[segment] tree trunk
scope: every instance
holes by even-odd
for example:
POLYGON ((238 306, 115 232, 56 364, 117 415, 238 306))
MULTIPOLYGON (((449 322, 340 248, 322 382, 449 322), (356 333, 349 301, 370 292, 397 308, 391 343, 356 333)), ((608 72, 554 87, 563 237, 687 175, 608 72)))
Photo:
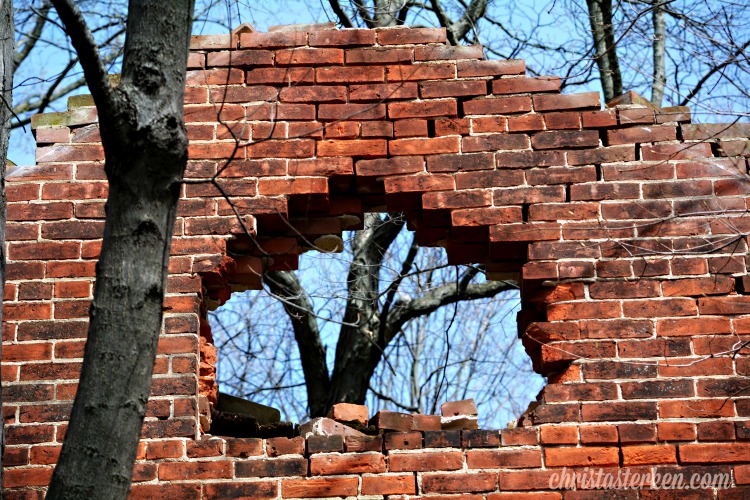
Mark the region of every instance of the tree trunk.
POLYGON ((664 0, 652 0, 653 8, 652 16, 653 26, 653 72, 652 95, 651 101, 656 107, 661 107, 666 83, 666 64, 665 60, 666 46, 666 26, 665 13, 666 9, 664 0))
MULTIPOLYGON (((11 0, 0 0, 0 78, 2 78, 2 106, 0 110, 0 325, 2 325, 2 300, 5 290, 6 268, 5 242, 6 238, 6 203, 5 184, 8 144, 10 135, 10 127, 13 80, 14 60, 14 37, 13 6, 11 0)), ((4 479, 2 458, 5 448, 4 424, 0 428, 0 498, 4 498, 4 479)), ((2 347, 0 342, 0 359, 2 359, 2 347)), ((0 390, 0 407, 2 402, 0 390)))
POLYGON ((192 20, 193 0, 176 0, 165 2, 130 0, 121 84, 116 88, 108 87, 98 55, 80 14, 70 0, 54 0, 54 4, 77 51, 98 110, 109 187, 104 234, 90 316, 90 324, 79 385, 61 454, 46 498, 126 498, 129 490, 137 448, 150 391, 151 379, 160 329, 170 246, 181 182, 187 159, 187 140, 183 119, 184 81, 192 20))
POLYGON ((605 101, 609 101, 623 93, 621 72, 615 45, 612 5, 612 0, 587 0, 591 29, 595 52, 594 56, 599 70, 605 101))

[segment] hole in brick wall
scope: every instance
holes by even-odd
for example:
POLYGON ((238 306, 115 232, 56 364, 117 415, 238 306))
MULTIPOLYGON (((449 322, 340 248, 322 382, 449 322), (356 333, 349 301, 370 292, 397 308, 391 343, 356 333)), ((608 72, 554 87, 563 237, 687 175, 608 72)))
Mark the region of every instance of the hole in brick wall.
POLYGON ((481 266, 450 266, 443 248, 417 248, 413 234, 400 219, 382 222, 387 216, 370 216, 365 225, 383 246, 392 237, 382 260, 378 259, 377 245, 370 244, 367 259, 361 257, 352 265, 353 248, 364 244, 363 233, 344 232, 342 253, 328 253, 312 250, 300 255, 298 272, 266 272, 264 290, 239 291, 237 286, 229 301, 208 315, 218 357, 216 377, 219 391, 278 409, 282 420, 301 423, 313 416, 324 415, 331 402, 363 393, 371 416, 382 409, 411 413, 440 414, 442 403, 473 398, 477 403, 481 428, 502 428, 519 416, 544 385, 544 379, 533 372, 530 360, 517 336, 516 316, 521 301, 515 283, 487 282, 481 266), (468 301, 449 301, 429 314, 421 314, 457 285, 485 298, 468 301), (286 297, 281 301, 270 293, 271 287, 286 297))

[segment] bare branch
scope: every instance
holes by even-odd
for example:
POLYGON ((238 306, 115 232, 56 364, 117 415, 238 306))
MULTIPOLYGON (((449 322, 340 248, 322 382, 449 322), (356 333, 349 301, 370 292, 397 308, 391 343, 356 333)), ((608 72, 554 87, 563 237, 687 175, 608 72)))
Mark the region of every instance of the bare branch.
POLYGON ((77 6, 70 0, 52 0, 53 4, 78 55, 89 88, 100 114, 110 113, 115 105, 116 98, 108 76, 108 72, 99 54, 97 44, 84 18, 77 6))
POLYGON ((355 27, 351 20, 342 7, 339 0, 329 0, 332 9, 339 19, 341 25, 347 28, 353 28, 355 27))
POLYGON ((289 271, 271 271, 263 275, 263 281, 275 296, 283 298, 282 304, 291 321, 298 347, 307 389, 308 403, 311 415, 317 414, 321 412, 318 407, 325 404, 326 398, 330 385, 330 380, 326 363, 326 350, 321 340, 315 316, 312 314, 313 306, 295 274, 289 271))

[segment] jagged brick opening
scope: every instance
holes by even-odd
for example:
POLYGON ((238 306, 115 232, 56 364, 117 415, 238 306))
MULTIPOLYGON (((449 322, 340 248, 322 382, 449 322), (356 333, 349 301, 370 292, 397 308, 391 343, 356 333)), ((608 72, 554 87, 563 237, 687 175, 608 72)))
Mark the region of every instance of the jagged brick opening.
MULTIPOLYGON (((288 342, 292 342, 291 325, 287 325, 288 335, 267 339, 267 317, 276 315, 277 322, 286 325, 287 315, 280 302, 269 297, 240 298, 227 305, 231 294, 261 287, 262 273, 275 270, 296 270, 299 264, 306 269, 301 273, 313 273, 314 279, 306 279, 301 274, 302 287, 313 301, 322 294, 339 305, 326 301, 326 318, 332 320, 335 331, 337 321, 342 321, 346 286, 332 283, 333 289, 329 290, 319 282, 336 279, 323 270, 337 258, 348 264, 348 256, 341 254, 347 244, 334 233, 362 228, 362 214, 345 213, 341 215, 323 213, 319 219, 299 219, 293 224, 282 224, 288 228, 285 235, 290 241, 287 253, 276 254, 273 248, 261 250, 258 242, 246 235, 237 236, 227 244, 228 257, 216 271, 203 275, 204 303, 201 318, 201 367, 199 393, 216 406, 220 380, 224 380, 223 392, 237 395, 278 408, 288 421, 301 424, 309 420, 303 403, 307 396, 299 389, 298 399, 278 394, 268 403, 261 393, 256 397, 249 395, 259 388, 246 379, 260 379, 261 374, 252 375, 242 364, 242 354, 245 349, 246 363, 260 363, 269 355, 250 334, 267 340, 277 349, 288 342), (264 326, 258 330, 242 324, 244 319, 252 321, 258 310, 256 301, 263 303, 264 317, 258 319, 264 326), (218 314, 213 326, 222 328, 215 339, 206 314, 209 309, 218 314), (225 321, 218 318, 223 317, 231 324, 240 323, 239 327, 224 328, 225 321), (253 312, 247 311, 243 307, 253 307, 253 312), (300 233, 306 227, 306 236, 300 233)), ((440 402, 484 396, 479 402, 479 421, 487 429, 505 427, 509 421, 514 421, 535 397, 543 384, 543 377, 535 377, 525 359, 520 359, 513 344, 520 342, 514 319, 520 298, 516 290, 508 289, 495 297, 477 301, 468 301, 461 307, 476 311, 455 317, 454 305, 446 305, 441 310, 446 311, 443 325, 437 323, 435 351, 421 362, 434 362, 433 357, 439 357, 447 378, 435 386, 442 391, 439 397, 418 397, 421 410, 416 413, 440 414, 440 402), (464 381, 463 390, 448 379, 457 375, 458 364, 463 367, 480 366, 480 371, 464 381), (444 339, 448 334, 444 327, 456 334, 461 330, 474 330, 475 335, 490 338, 476 345, 471 333, 451 339, 448 345, 444 339), (501 382, 502 386, 483 387, 479 380, 501 382), (489 403, 485 399, 492 393, 498 394, 496 404, 489 403), (471 343, 476 351, 467 354, 463 343, 471 343), (473 320, 483 316, 486 309, 486 324, 473 320), (494 301, 491 308, 487 301, 494 301)), ((292 355, 286 354, 286 371, 278 372, 278 363, 274 364, 275 383, 284 387, 278 391, 293 392, 288 386, 302 383, 302 373, 293 371, 299 362, 296 347, 291 347, 292 355)), ((396 266, 392 273, 398 270, 402 264, 385 262, 392 258, 402 259, 414 235, 410 230, 402 233, 384 259, 385 268, 382 272, 383 286, 395 278, 388 276, 390 266, 396 266), (405 246, 400 256, 398 246, 405 246)), ((497 266, 487 274, 498 280, 520 280, 521 268, 520 263, 497 266)), ((370 395, 367 403, 372 415, 384 404, 391 410, 404 411, 397 405, 388 405, 388 400, 370 395)), ((437 267, 437 273, 447 262, 447 254, 440 246, 430 258, 429 264, 437 267)), ((399 294, 425 293, 421 286, 411 282, 407 274, 406 282, 400 285, 399 294)), ((332 354, 336 344, 331 344, 338 334, 327 328, 319 333, 332 354)), ((412 374, 420 385, 432 379, 422 380, 436 366, 424 367, 412 374)), ((406 392, 400 393, 394 387, 392 395, 408 404, 414 404, 406 392)), ((391 372, 394 359, 390 357, 379 362, 391 372)), ((395 356, 396 346, 390 345, 385 349, 388 356, 395 356)), ((424 262, 420 261, 412 269, 424 274, 424 262)), ((348 270, 338 270, 338 279, 345 279, 348 270)), ((354 233, 343 233, 344 241, 352 238, 354 233)), ((204 429, 212 434, 220 434, 204 424, 204 429)), ((465 424, 471 427, 477 424, 472 418, 465 424)), ((452 283, 459 278, 451 276, 445 283, 452 283)), ((384 375, 379 368, 373 376, 378 377, 384 375)), ((409 373, 406 367, 401 367, 405 378, 409 373)), ((426 337, 423 341, 432 345, 433 339, 426 337)), ((479 282, 484 281, 485 273, 480 273, 479 282)), ((442 285, 442 278, 430 277, 442 285)), ((392 344, 400 344, 398 335, 392 344)), ((440 230, 447 234, 446 228, 435 227, 440 230)), ((457 424, 445 423, 455 429, 457 424)), ((373 387, 378 388, 380 383, 375 381, 373 387)), ((204 411, 200 418, 209 416, 204 411)), ((279 429, 282 434, 288 431, 279 429)))
MULTIPOLYGON (((564 468, 600 467, 642 473, 727 474, 732 488, 698 491, 713 499, 741 498, 750 494, 750 396, 747 392, 748 355, 740 348, 750 332, 747 268, 748 125, 692 125, 688 108, 651 109, 624 98, 602 110, 597 93, 560 95, 557 78, 526 78, 522 61, 482 61, 478 47, 446 47, 444 30, 418 29, 340 30, 308 28, 296 31, 257 33, 246 27, 231 36, 193 38, 185 104, 190 159, 173 242, 164 325, 132 491, 134 497, 211 498, 237 496, 256 498, 387 495, 503 498, 508 493, 534 492, 543 498, 601 497, 601 491, 552 491, 548 480, 564 468), (299 242, 287 235, 287 220, 315 242, 317 224, 330 225, 330 215, 357 214, 380 207, 406 211, 422 245, 443 243, 452 261, 482 262, 498 273, 521 270, 523 308, 518 328, 536 366, 550 380, 538 405, 513 429, 479 433, 393 433, 380 442, 200 438, 200 317, 204 302, 225 293, 208 278, 228 266, 227 240, 244 233, 232 208, 210 185, 196 181, 212 175, 238 150, 240 154, 222 175, 242 219, 263 250, 299 242), (237 149, 226 127, 251 140, 237 149)), ((107 189, 95 111, 88 97, 75 97, 68 112, 35 116, 38 166, 22 170, 8 181, 8 280, 5 305, 3 374, 7 431, 6 482, 10 497, 41 498, 62 441, 80 367, 107 189)), ((649 490, 625 492, 633 498, 654 498, 649 490)))

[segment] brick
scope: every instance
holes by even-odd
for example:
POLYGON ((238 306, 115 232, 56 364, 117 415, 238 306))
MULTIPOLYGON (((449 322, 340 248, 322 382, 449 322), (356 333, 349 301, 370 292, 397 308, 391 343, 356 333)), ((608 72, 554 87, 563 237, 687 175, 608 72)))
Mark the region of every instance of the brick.
POLYGON ((374 451, 381 452, 383 449, 383 441, 381 436, 366 436, 368 435, 357 436, 351 435, 353 436, 345 436, 345 450, 348 452, 359 452, 374 451))
POLYGON ((414 431, 412 432, 394 432, 386 433, 384 437, 385 450, 418 449, 422 448, 422 436, 421 432, 414 431))
MULTIPOLYGON (((235 480, 231 483, 205 483, 204 488, 206 498, 239 498, 270 499, 277 498, 277 491, 278 487, 276 481, 257 482, 259 481, 247 482, 240 482, 235 480)), ((184 497, 171 497, 174 498, 186 498, 184 497)), ((166 496, 160 498, 170 498, 166 496)))
POLYGON ((645 145, 641 147, 641 158, 646 161, 665 161, 688 160, 713 157, 710 145, 706 143, 695 143, 693 144, 661 144, 645 145))
POLYGON ((618 448, 610 447, 586 447, 584 448, 548 448, 544 450, 545 462, 548 467, 555 467, 614 466, 619 465, 619 457, 618 448))
POLYGON ((531 99, 526 96, 514 96, 510 97, 492 97, 475 99, 463 102, 464 115, 498 115, 526 113, 531 111, 531 99))
POLYGON ((746 462, 749 455, 750 457, 750 443, 724 443, 718 444, 684 444, 678 446, 680 462, 685 464, 696 463, 696 464, 717 463, 746 462))
POLYGON ((459 61, 457 65, 457 76, 460 78, 490 76, 517 75, 524 75, 526 68, 525 61, 521 60, 482 60, 480 61, 459 61))
POLYGON ((479 190, 465 190, 463 191, 449 191, 426 193, 422 195, 422 201, 424 209, 429 210, 433 210, 449 208, 457 208, 486 207, 492 204, 492 196, 490 192, 479 190))
POLYGON ((409 63, 412 61, 414 49, 410 48, 376 47, 370 47, 358 49, 347 49, 345 52, 346 65, 369 64, 382 64, 409 63))
POLYGON ((366 45, 374 45, 376 36, 374 30, 362 29, 344 29, 342 30, 323 30, 310 32, 308 36, 308 44, 313 47, 320 46, 343 46, 366 45))
POLYGON ((361 120, 380 120, 385 118, 385 104, 321 104, 318 109, 318 119, 323 120, 346 120, 350 119, 361 120))
POLYGON ((586 92, 588 93, 570 94, 565 95, 561 94, 554 94, 548 95, 542 94, 533 96, 534 107, 536 111, 562 110, 573 109, 601 109, 600 96, 599 92, 586 92))
POLYGON ((429 64, 399 65, 386 66, 386 77, 388 82, 402 82, 428 80, 447 79, 454 78, 456 71, 456 63, 433 63, 429 64))
POLYGON ((425 99, 447 97, 472 96, 483 95, 487 94, 487 83, 483 80, 460 80, 456 81, 431 81, 419 83, 420 93, 421 97, 425 99))
POLYGON ((497 473, 481 472, 483 473, 439 474, 424 474, 422 477, 422 491, 425 493, 463 493, 492 491, 497 488, 498 481, 498 477, 497 473))
POLYGON ((360 473, 382 473, 386 471, 385 462, 385 458, 383 454, 326 455, 314 455, 310 460, 310 474, 315 475, 356 474, 360 473))
POLYGON ((635 143, 646 143, 676 140, 676 131, 674 126, 658 125, 659 126, 641 127, 632 127, 607 131, 607 145, 613 145, 635 143))
POLYGON ((160 464, 158 475, 159 479, 164 481, 179 480, 204 479, 228 479, 232 477, 232 463, 227 461, 204 461, 200 462, 168 462, 160 464))
POLYGON ((518 468, 526 468, 541 467, 541 452, 538 450, 531 450, 519 449, 509 450, 501 449, 499 450, 470 450, 466 452, 467 465, 469 469, 518 468))
POLYGON ((462 210, 454 210, 451 214, 451 222, 453 226, 487 226, 517 222, 522 222, 522 214, 521 207, 493 207, 489 208, 474 208, 462 210))
POLYGON ((416 477, 411 474, 403 474, 401 475, 390 475, 368 476, 366 475, 362 477, 362 495, 385 495, 416 494, 416 477))
POLYGON ((301 476, 306 476, 308 471, 308 460, 301 458, 292 458, 264 459, 263 458, 256 460, 244 460, 235 464, 235 477, 278 477, 301 476))
POLYGON ((527 93, 550 92, 558 92, 560 88, 560 81, 559 77, 537 77, 533 78, 525 77, 507 77, 497 79, 492 82, 492 94, 510 94, 527 93))
POLYGON ((456 116, 457 112, 457 105, 455 99, 449 99, 447 100, 431 100, 415 102, 396 102, 388 104, 388 115, 390 119, 421 118, 433 117, 456 116))
POLYGON ((606 444, 617 444, 619 440, 617 428, 611 425, 586 425, 579 428, 581 444, 585 445, 606 444))
POLYGON ((677 464, 676 450, 676 446, 660 445, 653 446, 628 446, 622 447, 623 461, 623 465, 628 466, 654 464, 677 464))
POLYGON ((660 441, 692 441, 696 439, 696 428, 693 423, 685 422, 662 422, 657 424, 658 432, 658 437, 660 441))
POLYGON ((597 147, 599 144, 599 134, 595 131, 584 130, 582 131, 561 131, 541 132, 533 135, 531 140, 532 146, 536 149, 576 148, 589 147, 597 147))
POLYGON ((376 30, 379 45, 427 44, 428 43, 446 43, 446 32, 445 28, 413 28, 409 29, 399 28, 385 28, 376 30))
POLYGON ((489 134, 462 138, 462 149, 465 153, 484 151, 502 151, 524 149, 529 148, 529 139, 527 135, 523 134, 489 134))
POLYGON ((293 438, 272 438, 266 440, 266 451, 269 457, 275 457, 292 454, 299 455, 303 455, 305 450, 305 441, 304 437, 297 437, 293 438))
POLYGON ((399 139, 389 141, 388 146, 389 153, 393 156, 428 154, 435 154, 458 153, 459 149, 459 137, 439 137, 437 138, 421 138, 399 139))
POLYGON ((565 194, 565 188, 562 186, 542 186, 540 187, 523 187, 512 189, 499 189, 494 191, 494 199, 495 205, 512 205, 524 203, 540 203, 544 201, 563 201, 565 194))
POLYGON ((389 470, 393 472, 422 472, 443 471, 460 470, 463 466, 463 453, 458 451, 454 452, 443 451, 439 452, 396 453, 389 454, 389 470))
POLYGON ((282 497, 287 498, 316 498, 340 496, 356 496, 357 494, 359 480, 356 478, 324 478, 292 479, 282 480, 281 485, 282 497))

